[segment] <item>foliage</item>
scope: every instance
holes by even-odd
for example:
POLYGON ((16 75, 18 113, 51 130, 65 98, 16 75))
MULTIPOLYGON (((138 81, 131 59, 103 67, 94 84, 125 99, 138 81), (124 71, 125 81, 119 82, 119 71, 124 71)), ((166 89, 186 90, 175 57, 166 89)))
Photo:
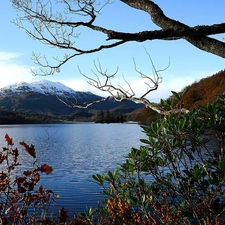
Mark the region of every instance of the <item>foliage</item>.
POLYGON ((27 168, 25 164, 20 162, 20 158, 23 163, 21 156, 28 157, 20 152, 18 148, 14 148, 13 140, 6 133, 5 138, 8 147, 3 147, 0 153, 0 224, 28 224, 26 223, 34 224, 38 221, 40 222, 45 220, 45 214, 48 207, 50 203, 54 201, 54 193, 50 190, 44 189, 43 185, 37 186, 40 179, 40 173, 46 173, 47 175, 51 173, 52 169, 49 165, 45 164, 39 166, 37 165, 35 147, 24 142, 24 141, 19 143, 25 148, 25 152, 30 155, 31 169, 27 168))
POLYGON ((204 105, 205 106, 209 103, 211 103, 216 100, 216 95, 219 94, 223 93, 225 89, 225 70, 223 70, 209 77, 201 79, 200 81, 196 82, 189 86, 184 89, 189 88, 188 92, 184 97, 183 101, 184 103, 184 107, 190 109, 196 108, 200 105, 204 105))
MULTIPOLYGON (((171 114, 161 117, 158 121, 152 122, 150 126, 143 126, 143 129, 147 136, 147 139, 141 140, 144 144, 138 148, 132 148, 124 163, 119 166, 115 171, 109 171, 105 173, 93 175, 95 182, 103 188, 103 192, 106 196, 101 209, 101 217, 100 224, 172 224, 224 224, 225 200, 224 198, 225 190, 225 108, 224 104, 225 98, 225 94, 222 94, 211 104, 197 108, 188 113, 171 114)), ((167 110, 174 107, 178 108, 182 107, 184 95, 173 92, 176 101, 162 101, 162 106, 167 110)))

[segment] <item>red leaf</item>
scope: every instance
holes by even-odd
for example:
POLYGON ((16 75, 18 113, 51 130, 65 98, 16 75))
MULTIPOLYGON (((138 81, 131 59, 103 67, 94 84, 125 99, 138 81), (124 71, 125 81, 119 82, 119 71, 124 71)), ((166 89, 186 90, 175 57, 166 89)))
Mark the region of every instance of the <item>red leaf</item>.
POLYGON ((35 185, 39 182, 40 178, 40 176, 38 172, 36 171, 35 171, 32 176, 32 179, 31 179, 34 185, 35 185))
POLYGON ((39 192, 42 193, 43 193, 43 189, 44 191, 42 184, 39 188, 39 192))
POLYGON ((26 152, 32 156, 34 158, 36 158, 36 155, 34 145, 28 146, 30 145, 27 145, 24 141, 19 143, 21 144, 21 145, 25 147, 26 152))
POLYGON ((12 138, 11 139, 7 133, 6 132, 5 138, 8 145, 13 145, 12 138))
POLYGON ((19 184, 18 185, 18 191, 19 193, 23 193, 26 192, 26 189, 19 184))
POLYGON ((13 223, 15 219, 16 213, 15 212, 11 212, 11 213, 8 219, 11 223, 13 223))
POLYGON ((41 172, 45 172, 47 175, 52 173, 52 169, 53 171, 52 167, 48 166, 50 165, 44 164, 42 166, 41 164, 40 170, 41 172))
POLYGON ((24 171, 24 175, 26 176, 30 176, 32 173, 32 171, 26 170, 28 171, 24 171))
POLYGON ((9 223, 8 224, 8 219, 6 217, 2 217, 1 221, 2 219, 2 225, 8 225, 9 223))
POLYGON ((59 222, 62 223, 63 221, 63 223, 67 221, 68 215, 68 211, 66 210, 63 209, 65 208, 60 208, 58 212, 59 218, 59 222))
POLYGON ((16 178, 15 182, 18 183, 23 183, 26 179, 26 177, 19 177, 17 178, 16 178))

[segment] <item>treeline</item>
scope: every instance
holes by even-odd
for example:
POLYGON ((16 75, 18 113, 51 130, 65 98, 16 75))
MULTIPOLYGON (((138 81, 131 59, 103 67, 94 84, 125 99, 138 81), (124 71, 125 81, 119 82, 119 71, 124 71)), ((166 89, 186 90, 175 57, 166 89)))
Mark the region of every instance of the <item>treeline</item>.
POLYGON ((105 111, 101 111, 99 112, 95 121, 95 123, 122 123, 127 121, 125 116, 122 114, 110 112, 109 110, 105 111))
POLYGON ((68 116, 64 116, 64 119, 70 121, 81 121, 83 122, 92 121, 92 117, 95 115, 93 113, 87 112, 81 109, 76 109, 75 111, 68 116))
POLYGON ((29 124, 46 123, 51 123, 55 122, 52 118, 46 115, 38 114, 20 113, 8 111, 1 110, 3 111, 0 111, 0 123, 1 125, 10 124, 29 124))

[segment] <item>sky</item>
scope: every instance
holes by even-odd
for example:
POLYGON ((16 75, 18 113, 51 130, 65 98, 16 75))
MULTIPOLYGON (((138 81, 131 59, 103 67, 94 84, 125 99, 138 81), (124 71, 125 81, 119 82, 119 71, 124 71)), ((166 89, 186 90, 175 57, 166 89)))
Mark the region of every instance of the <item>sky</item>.
MULTIPOLYGON (((39 42, 29 37, 22 28, 20 29, 12 23, 18 13, 12 6, 11 1, 5 0, 1 2, 0 13, 0 24, 1 28, 0 39, 0 88, 19 82, 36 82, 44 79, 47 80, 60 82, 76 91, 90 91, 95 94, 106 96, 106 93, 101 92, 87 83, 87 79, 80 74, 78 67, 85 75, 95 78, 93 71, 95 71, 94 62, 100 62, 103 70, 107 70, 110 74, 114 73, 118 66, 118 72, 113 80, 115 86, 120 85, 126 90, 129 88, 123 78, 124 77, 138 97, 147 92, 146 80, 140 79, 140 74, 135 71, 134 60, 138 70, 147 75, 153 76, 153 69, 148 54, 150 55, 155 66, 156 70, 162 70, 169 65, 167 69, 159 73, 162 78, 162 82, 157 91, 152 92, 147 96, 150 101, 157 102, 170 96, 172 91, 180 91, 186 86, 225 69, 225 59, 215 55, 202 51, 183 40, 171 41, 159 40, 140 42, 130 42, 114 48, 91 54, 76 57, 60 68, 60 72, 50 76, 32 76, 31 69, 35 70, 37 66, 32 59, 32 52, 43 54, 47 56, 50 60, 52 56, 63 56, 62 50, 54 49, 39 42)), ((223 0, 203 0, 172 0, 168 1, 162 0, 155 0, 155 3, 159 5, 167 16, 191 26, 202 25, 209 25, 224 22, 225 1, 223 0)), ((154 30, 160 28, 153 24, 148 14, 130 7, 118 0, 114 0, 114 3, 107 6, 102 10, 101 15, 97 17, 96 24, 109 29, 126 32, 138 32, 146 30, 154 30)), ((87 49, 100 43, 105 43, 105 35, 91 34, 85 30, 80 31, 80 37, 75 41, 78 47, 83 46, 87 49)), ((216 36, 217 39, 223 40, 225 34, 216 36)))

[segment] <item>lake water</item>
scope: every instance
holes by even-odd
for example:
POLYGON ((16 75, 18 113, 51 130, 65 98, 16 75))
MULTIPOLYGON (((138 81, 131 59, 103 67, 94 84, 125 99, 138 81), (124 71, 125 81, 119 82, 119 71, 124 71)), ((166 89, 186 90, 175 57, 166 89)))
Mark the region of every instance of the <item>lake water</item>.
MULTIPOLYGON (((54 168, 51 175, 47 175, 42 176, 41 184, 46 188, 50 189, 61 196, 57 199, 54 211, 55 213, 59 207, 65 207, 72 216, 75 213, 82 212, 88 207, 96 207, 100 198, 102 197, 100 187, 88 180, 92 180, 92 174, 100 173, 115 169, 118 163, 123 162, 125 155, 130 151, 131 147, 137 147, 141 144, 140 139, 146 137, 141 128, 138 124, 127 123, 121 124, 106 124, 84 123, 70 123, 66 124, 55 124, 33 125, 4 125, 0 126, 0 141, 1 147, 5 146, 5 133, 12 137, 16 147, 17 146, 23 151, 23 146, 17 145, 21 141, 25 141, 26 143, 35 145, 37 157, 40 163, 46 163, 54 168)), ((24 162, 27 162, 30 156, 27 154, 22 154, 24 162)))

